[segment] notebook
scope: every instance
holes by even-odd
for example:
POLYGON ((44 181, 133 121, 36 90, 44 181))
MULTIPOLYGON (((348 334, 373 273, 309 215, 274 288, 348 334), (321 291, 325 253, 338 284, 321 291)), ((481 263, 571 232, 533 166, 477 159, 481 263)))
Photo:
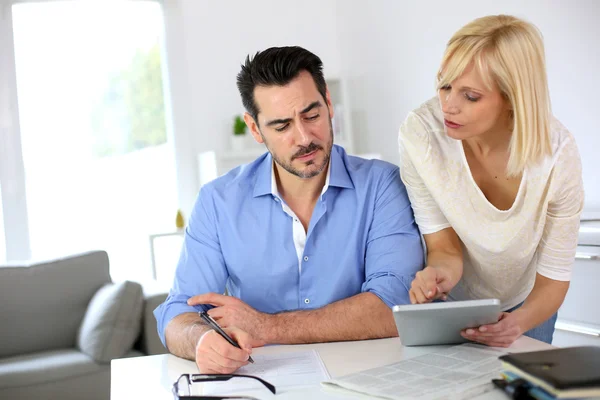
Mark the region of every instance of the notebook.
POLYGON ((505 370, 516 374, 547 391, 558 398, 570 398, 600 396, 600 347, 592 346, 583 346, 522 353, 514 353, 501 356, 502 366, 505 370))

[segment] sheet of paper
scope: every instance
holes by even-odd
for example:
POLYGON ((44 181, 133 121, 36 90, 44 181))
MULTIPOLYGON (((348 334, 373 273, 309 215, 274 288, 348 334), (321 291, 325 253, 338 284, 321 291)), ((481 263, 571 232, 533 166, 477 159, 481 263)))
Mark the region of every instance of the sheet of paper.
MULTIPOLYGON (((235 373, 257 376, 274 385, 277 389, 313 385, 317 385, 321 382, 331 378, 316 350, 311 350, 265 355, 253 355, 254 363, 241 368, 235 373)), ((224 394, 237 393, 249 389, 253 390, 263 388, 268 394, 268 389, 254 379, 242 378, 234 378, 226 382, 220 383, 206 383, 203 387, 203 394, 224 394)))
POLYGON ((505 353, 501 351, 487 347, 473 344, 463 344, 402 361, 397 363, 352 374, 322 383, 326 386, 342 388, 374 396, 396 400, 415 399, 467 399, 494 389, 490 379, 500 377, 501 363, 498 357, 505 353))

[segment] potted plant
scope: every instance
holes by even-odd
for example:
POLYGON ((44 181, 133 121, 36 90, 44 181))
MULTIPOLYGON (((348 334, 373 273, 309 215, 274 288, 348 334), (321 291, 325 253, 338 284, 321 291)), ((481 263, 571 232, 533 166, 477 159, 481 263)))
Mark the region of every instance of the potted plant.
POLYGON ((231 146, 233 151, 240 151, 244 150, 246 142, 246 131, 247 127, 243 119, 239 114, 234 117, 233 130, 233 135, 231 139, 231 146))

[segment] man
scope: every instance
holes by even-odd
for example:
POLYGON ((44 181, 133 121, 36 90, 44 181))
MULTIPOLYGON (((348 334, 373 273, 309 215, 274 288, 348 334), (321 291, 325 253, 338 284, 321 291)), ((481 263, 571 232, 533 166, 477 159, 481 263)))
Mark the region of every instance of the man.
POLYGON ((423 250, 408 198, 397 168, 392 164, 347 156, 343 148, 333 145, 332 119, 333 109, 323 76, 321 59, 300 47, 268 48, 246 61, 236 79, 246 112, 244 119, 256 141, 265 145, 269 152, 253 162, 238 168, 202 187, 189 222, 173 288, 165 302, 155 310, 161 340, 173 354, 196 361, 200 371, 207 373, 230 373, 246 364, 253 347, 269 343, 302 343, 370 339, 397 335, 390 306, 409 303, 408 291, 415 273, 423 267, 423 250), (205 309, 242 348, 236 348, 202 322, 197 312, 205 309), (226 288, 230 296, 222 295, 226 288))

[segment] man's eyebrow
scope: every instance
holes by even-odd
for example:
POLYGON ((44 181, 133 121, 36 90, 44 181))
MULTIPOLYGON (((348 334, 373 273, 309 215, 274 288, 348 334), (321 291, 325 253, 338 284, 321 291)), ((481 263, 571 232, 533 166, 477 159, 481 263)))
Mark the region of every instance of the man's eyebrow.
POLYGON ((292 119, 293 118, 287 118, 283 119, 277 119, 269 121, 266 124, 266 126, 271 126, 283 124, 289 123, 292 119))
POLYGON ((321 105, 320 101, 316 101, 312 103, 300 112, 302 114, 308 113, 310 111, 315 108, 320 107, 321 107, 321 105))
MULTIPOLYGON (((293 120, 291 119, 293 118, 285 118, 281 119, 277 119, 266 122, 266 126, 271 126, 284 124, 288 123, 293 120)), ((301 109, 300 114, 304 114, 309 112, 315 108, 323 106, 322 105, 320 101, 315 101, 302 110, 301 109)))

